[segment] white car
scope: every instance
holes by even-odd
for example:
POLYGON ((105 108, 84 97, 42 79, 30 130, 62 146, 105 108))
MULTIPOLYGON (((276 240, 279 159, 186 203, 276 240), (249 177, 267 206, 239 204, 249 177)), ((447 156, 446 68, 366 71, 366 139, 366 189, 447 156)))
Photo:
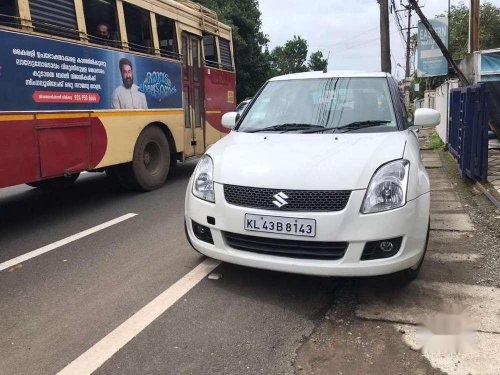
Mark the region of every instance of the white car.
POLYGON ((440 122, 440 113, 431 109, 417 109, 412 127, 408 122, 402 96, 395 79, 386 73, 314 72, 275 77, 266 83, 240 119, 236 112, 223 115, 223 126, 235 129, 208 150, 199 162, 187 188, 185 203, 186 236, 193 247, 206 256, 235 264, 271 270, 322 276, 370 276, 397 273, 399 281, 407 282, 416 278, 424 258, 429 230, 430 189, 428 176, 421 160, 416 127, 433 127, 440 122))

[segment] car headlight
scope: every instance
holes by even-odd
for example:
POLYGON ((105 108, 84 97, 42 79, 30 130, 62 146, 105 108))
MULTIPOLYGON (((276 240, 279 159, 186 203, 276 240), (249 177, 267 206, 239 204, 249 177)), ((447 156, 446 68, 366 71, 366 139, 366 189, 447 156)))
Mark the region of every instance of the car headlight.
POLYGON ((403 159, 390 162, 384 165, 377 170, 372 178, 362 205, 361 213, 365 214, 385 211, 404 206, 406 203, 406 199, 409 171, 410 164, 408 160, 403 159))
POLYGON ((201 199, 211 202, 215 202, 215 198, 213 178, 213 162, 211 157, 205 154, 199 161, 194 174, 193 183, 193 187, 192 191, 195 196, 201 199))

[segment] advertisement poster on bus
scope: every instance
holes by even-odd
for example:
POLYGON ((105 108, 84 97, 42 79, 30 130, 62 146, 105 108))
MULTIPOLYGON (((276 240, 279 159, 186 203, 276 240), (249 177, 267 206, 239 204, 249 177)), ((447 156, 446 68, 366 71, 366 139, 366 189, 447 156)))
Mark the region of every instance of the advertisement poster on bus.
MULTIPOLYGON (((419 21, 418 26, 418 37, 417 46, 418 50, 417 57, 417 75, 420 77, 427 77, 440 76, 448 74, 448 63, 446 59, 443 55, 439 47, 430 34, 423 23, 419 21)), ((446 47, 448 47, 448 17, 439 17, 429 21, 438 35, 441 39, 446 47)))
POLYGON ((53 40, 46 38, 0 30, 0 111, 84 110, 105 110, 182 108, 181 64, 177 62, 151 57, 145 57, 123 52, 53 40))

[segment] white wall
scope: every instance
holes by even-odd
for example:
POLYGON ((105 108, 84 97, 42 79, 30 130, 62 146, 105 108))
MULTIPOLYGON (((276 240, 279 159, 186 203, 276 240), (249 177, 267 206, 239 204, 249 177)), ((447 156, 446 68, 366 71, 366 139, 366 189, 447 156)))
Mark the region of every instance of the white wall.
POLYGON ((435 90, 435 94, 434 105, 435 109, 441 113, 441 121, 436 130, 443 142, 448 143, 448 118, 449 92, 450 90, 458 87, 458 80, 451 80, 444 83, 435 90))
POLYGON ((421 99, 414 99, 414 105, 415 109, 422 108, 424 107, 424 100, 423 98, 421 99))
POLYGON ((424 93, 424 100, 423 107, 426 108, 430 108, 434 109, 435 97, 435 91, 433 90, 426 90, 424 93))

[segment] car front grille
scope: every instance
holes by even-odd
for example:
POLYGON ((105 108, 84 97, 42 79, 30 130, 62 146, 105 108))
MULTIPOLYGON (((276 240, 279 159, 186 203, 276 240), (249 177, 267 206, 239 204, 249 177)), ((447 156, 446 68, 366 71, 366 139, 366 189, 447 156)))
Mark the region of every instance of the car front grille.
POLYGON ((328 190, 286 190, 262 188, 250 187, 231 185, 224 185, 224 192, 226 201, 230 204, 245 207, 262 209, 267 210, 316 212, 321 211, 325 212, 340 211, 345 208, 351 195, 351 191, 347 190, 332 191, 328 190), (286 201, 288 203, 280 208, 273 203, 276 199, 275 194, 283 193, 287 196, 286 201))
POLYGON ((256 253, 293 258, 306 259, 333 260, 341 259, 344 255, 348 246, 348 242, 329 242, 309 241, 289 240, 251 236, 225 232, 224 235, 227 245, 234 249, 256 253))

